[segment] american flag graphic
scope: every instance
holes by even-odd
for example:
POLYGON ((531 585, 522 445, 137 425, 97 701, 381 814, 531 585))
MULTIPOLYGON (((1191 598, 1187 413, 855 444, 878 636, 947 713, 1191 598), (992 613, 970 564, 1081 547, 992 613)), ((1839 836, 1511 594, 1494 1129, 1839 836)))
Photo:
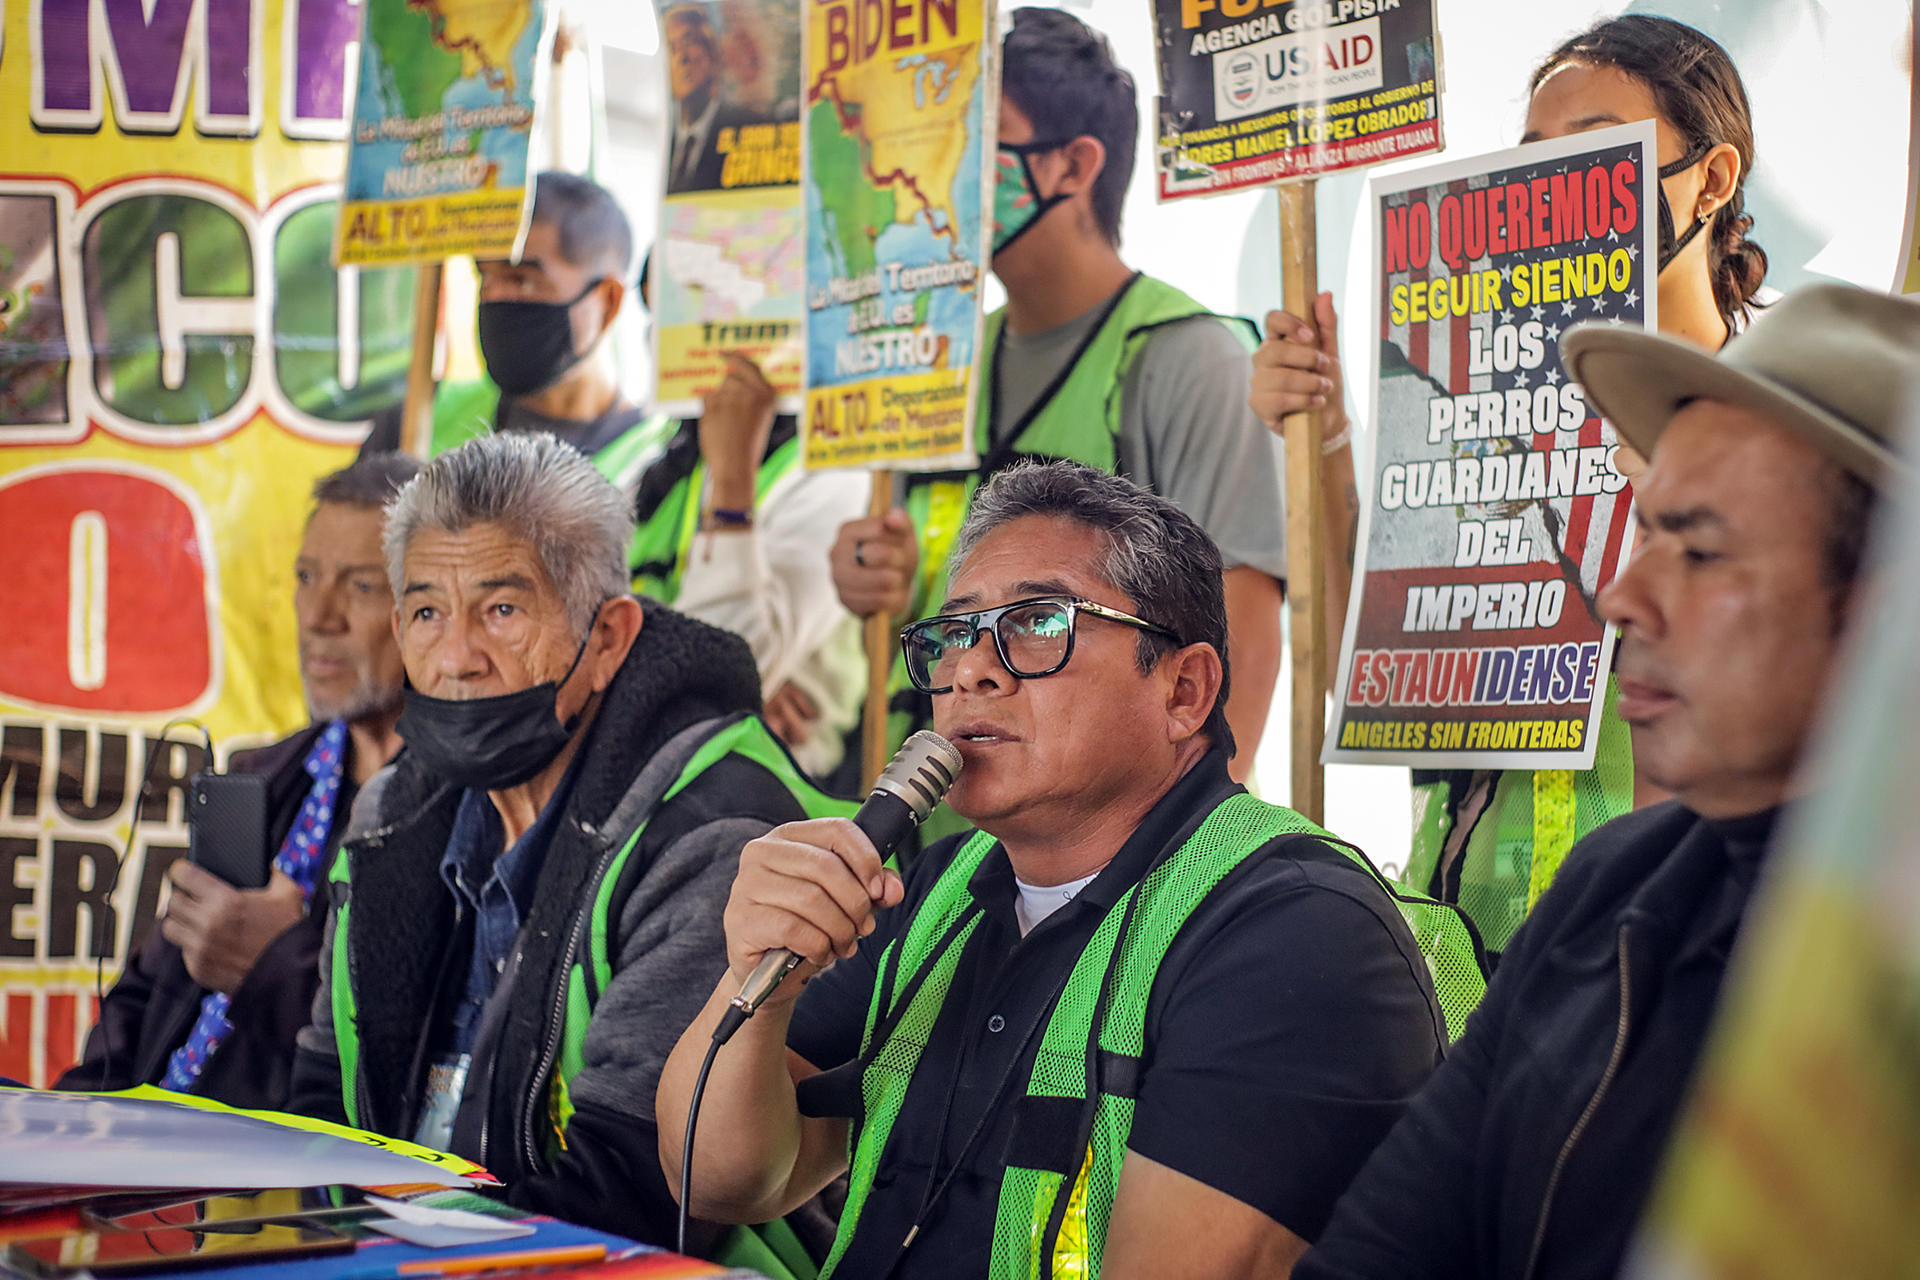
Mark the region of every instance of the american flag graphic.
MULTIPOLYGON (((1627 291, 1473 312, 1436 321, 1394 323, 1387 301, 1394 286, 1497 269, 1510 298, 1516 267, 1529 267, 1596 249, 1591 243, 1557 244, 1465 259, 1463 271, 1452 271, 1434 255, 1427 266, 1383 274, 1381 336, 1447 394, 1559 387, 1567 378, 1558 353, 1558 338, 1572 325, 1593 320, 1642 324, 1647 312, 1644 263, 1638 226, 1626 237, 1611 229, 1604 239, 1608 251, 1623 248, 1631 265, 1627 291), (1541 323, 1547 356, 1541 367, 1471 372, 1473 351, 1492 352, 1495 327, 1541 323)), ((1628 531, 1628 503, 1623 493, 1530 500, 1537 511, 1536 556, 1550 546, 1565 575, 1590 602, 1610 579, 1628 531)), ((1549 178, 1624 160, 1637 165, 1637 149, 1622 147, 1519 169, 1507 170, 1389 195, 1388 205, 1425 201, 1434 206, 1445 192, 1463 196, 1492 187, 1549 178)), ((1546 434, 1451 443, 1456 456, 1615 444, 1612 427, 1590 413, 1578 427, 1546 434)), ((1482 518, 1490 512, 1468 508, 1464 518, 1482 518)), ((1518 514, 1510 504, 1493 504, 1501 514, 1518 514)))

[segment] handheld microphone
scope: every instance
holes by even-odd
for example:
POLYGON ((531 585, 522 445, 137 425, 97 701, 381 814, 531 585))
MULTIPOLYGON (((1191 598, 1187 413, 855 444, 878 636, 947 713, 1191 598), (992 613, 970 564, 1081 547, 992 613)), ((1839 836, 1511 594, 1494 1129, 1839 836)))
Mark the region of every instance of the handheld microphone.
MULTIPOLYGON (((963 757, 949 741, 932 731, 920 731, 910 736, 876 780, 873 790, 853 818, 883 859, 930 814, 950 788, 963 766, 963 757)), ((678 1252, 686 1254, 696 1130, 705 1087, 718 1051, 775 990, 802 958, 784 947, 765 952, 717 1024, 694 1085, 684 1133, 679 1187, 678 1252)))
MULTIPOLYGON (((963 766, 963 758, 951 743, 932 731, 922 730, 909 737, 875 782, 873 789, 853 818, 883 859, 932 812, 953 784, 963 766)), ((747 1018, 751 1017, 802 959, 784 947, 767 951, 749 975, 713 1034, 715 1042, 724 1044, 747 1018)))

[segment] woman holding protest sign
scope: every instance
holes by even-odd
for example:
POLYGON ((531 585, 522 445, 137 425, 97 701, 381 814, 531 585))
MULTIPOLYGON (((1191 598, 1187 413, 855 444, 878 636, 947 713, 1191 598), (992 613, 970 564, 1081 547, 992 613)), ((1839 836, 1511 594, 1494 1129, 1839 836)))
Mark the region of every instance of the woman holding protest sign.
MULTIPOLYGON (((1767 254, 1746 236, 1754 219, 1744 211, 1743 184, 1754 158, 1752 122, 1744 84, 1724 49, 1704 33, 1671 19, 1630 14, 1602 22, 1559 46, 1533 73, 1523 143, 1551 139, 1638 120, 1654 120, 1660 160, 1658 318, 1660 332, 1715 349, 1743 327, 1766 273, 1767 254)), ((1585 771, 1415 771, 1413 842, 1405 876, 1409 884, 1461 905, 1478 924, 1490 953, 1501 952, 1573 843, 1597 826, 1660 795, 1634 775, 1628 729, 1613 710, 1610 689, 1594 767, 1585 771)), ((1350 482, 1349 434, 1331 293, 1321 293, 1310 319, 1275 310, 1266 317, 1267 338, 1254 356, 1250 404, 1276 433, 1285 414, 1322 412, 1330 484, 1337 466, 1350 482)), ((1349 502, 1355 527, 1344 540, 1350 569, 1357 538, 1358 502, 1349 502)), ((1641 460, 1622 448, 1619 469, 1631 480, 1641 460)), ((1345 614, 1346 598, 1335 594, 1329 613, 1345 614)), ((1344 617, 1328 629, 1342 635, 1344 617)))

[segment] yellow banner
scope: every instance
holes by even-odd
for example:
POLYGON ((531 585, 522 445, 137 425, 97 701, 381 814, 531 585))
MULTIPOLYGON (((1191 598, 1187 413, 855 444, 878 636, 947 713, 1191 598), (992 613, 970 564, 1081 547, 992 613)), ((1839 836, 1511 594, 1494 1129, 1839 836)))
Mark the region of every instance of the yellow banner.
POLYGON ((501 192, 475 192, 411 201, 356 201, 343 206, 336 260, 343 265, 380 265, 412 263, 455 256, 502 257, 510 254, 521 224, 525 187, 501 192))
POLYGON ((287 733, 306 719, 296 665, 292 566, 315 478, 350 462, 369 415, 401 397, 408 351, 412 271, 335 271, 328 261, 346 133, 346 54, 358 30, 352 0, 47 0, 5 6, 0 40, 0 483, 7 617, 0 629, 0 1075, 45 1085, 80 1055, 95 1000, 163 909, 166 866, 184 853, 186 779, 208 763, 198 728, 160 729, 182 717, 203 724, 220 754, 287 733))
POLYGON ((900 376, 878 382, 864 382, 841 390, 809 392, 809 423, 805 438, 805 468, 810 469, 869 466, 891 469, 923 460, 970 456, 966 429, 970 388, 967 369, 900 376))

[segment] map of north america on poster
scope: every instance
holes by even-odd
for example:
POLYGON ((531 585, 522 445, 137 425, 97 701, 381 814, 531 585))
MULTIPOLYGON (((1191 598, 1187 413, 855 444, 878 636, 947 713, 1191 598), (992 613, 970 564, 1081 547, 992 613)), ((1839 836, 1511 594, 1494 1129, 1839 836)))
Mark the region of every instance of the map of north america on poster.
POLYGON ((537 86, 547 26, 544 0, 366 0, 358 93, 350 136, 351 148, 340 237, 342 264, 426 260, 458 253, 505 257, 518 241, 531 176, 529 158, 537 86))
POLYGON ((932 0, 900 9, 881 31, 857 4, 813 4, 808 29, 809 78, 804 189, 808 219, 808 465, 894 464, 962 455, 979 318, 978 282, 985 270, 983 191, 997 89, 983 35, 990 25, 987 6, 932 0))

